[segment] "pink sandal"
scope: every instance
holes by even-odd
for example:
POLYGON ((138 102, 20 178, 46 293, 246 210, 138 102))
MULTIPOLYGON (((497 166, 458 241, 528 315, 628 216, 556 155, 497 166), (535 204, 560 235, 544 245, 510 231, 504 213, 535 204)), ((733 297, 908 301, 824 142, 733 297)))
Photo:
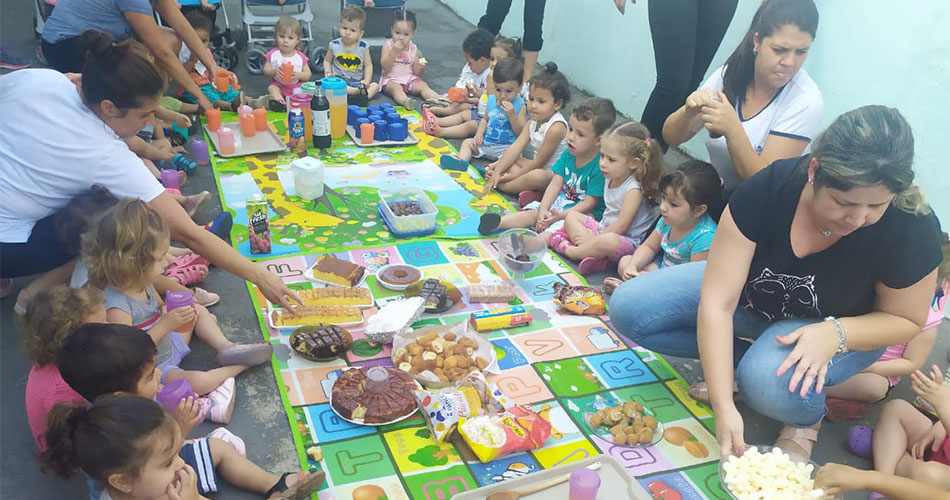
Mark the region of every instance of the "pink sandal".
POLYGON ((581 260, 578 266, 578 270, 581 275, 586 276, 606 271, 610 265, 610 260, 602 257, 588 257, 581 260))
POLYGON ((207 259, 195 253, 187 253, 189 254, 180 255, 171 259, 165 267, 165 271, 168 272, 179 267, 186 267, 194 265, 199 265, 209 267, 210 263, 207 259))
POLYGON ((558 230, 550 234, 548 240, 548 244, 551 249, 558 253, 563 255, 566 248, 573 245, 568 235, 562 230, 558 230))
POLYGON ((438 129, 437 118, 434 114, 430 111, 428 106, 422 106, 423 125, 423 129, 426 134, 432 136, 437 136, 438 129))
POLYGON ((198 284, 207 276, 208 272, 207 266, 201 265, 189 265, 191 266, 179 267, 164 271, 164 275, 169 278, 177 280, 183 286, 192 286, 198 284))

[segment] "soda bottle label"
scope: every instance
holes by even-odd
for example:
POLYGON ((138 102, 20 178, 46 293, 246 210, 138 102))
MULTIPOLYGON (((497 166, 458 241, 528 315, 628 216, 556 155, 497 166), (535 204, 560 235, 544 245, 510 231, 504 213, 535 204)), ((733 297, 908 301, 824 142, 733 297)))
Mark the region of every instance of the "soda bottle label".
POLYGON ((313 135, 317 137, 330 135, 330 123, 329 110, 313 110, 313 135))

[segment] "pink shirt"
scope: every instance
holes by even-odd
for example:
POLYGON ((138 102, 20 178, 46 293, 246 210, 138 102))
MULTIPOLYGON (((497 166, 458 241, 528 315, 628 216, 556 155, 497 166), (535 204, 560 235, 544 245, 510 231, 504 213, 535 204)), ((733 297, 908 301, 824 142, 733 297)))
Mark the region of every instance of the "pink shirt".
MULTIPOLYGON (((926 321, 922 331, 936 327, 941 323, 948 296, 948 288, 950 288, 950 283, 944 287, 944 294, 935 296, 926 321)), ((899 344, 888 346, 878 361, 886 361, 902 358, 908 344, 899 344)), ((890 387, 896 386, 900 382, 900 377, 892 376, 887 377, 890 387)))
POLYGON ((26 386, 25 404, 28 420, 34 440, 41 451, 45 450, 45 442, 41 439, 47 428, 47 416, 52 407, 62 402, 75 402, 81 404, 87 404, 86 400, 72 389, 63 379, 58 369, 53 363, 40 367, 34 364, 29 374, 26 386))

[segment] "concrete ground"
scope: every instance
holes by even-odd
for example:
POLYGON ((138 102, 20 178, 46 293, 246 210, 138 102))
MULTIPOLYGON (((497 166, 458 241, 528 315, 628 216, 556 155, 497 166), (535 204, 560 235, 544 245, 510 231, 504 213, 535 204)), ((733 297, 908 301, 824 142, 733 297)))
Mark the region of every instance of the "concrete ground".
MULTIPOLYGON (((23 396, 30 363, 20 348, 20 334, 14 323, 14 295, 0 302, 0 379, 2 386, 0 418, 0 495, 6 498, 76 498, 85 487, 79 479, 69 481, 42 474, 35 459, 36 450, 27 426, 23 396)), ((294 470, 298 465, 287 418, 281 405, 273 372, 269 365, 249 370, 238 379, 238 404, 228 428, 246 440, 249 458, 268 470, 276 472, 294 470)), ((461 40, 473 27, 435 0, 413 0, 411 7, 418 15, 420 27, 415 40, 430 62, 425 77, 431 87, 443 90, 454 84, 462 63, 461 40)), ((214 268, 202 286, 222 295, 222 302, 212 308, 226 334, 237 341, 251 341, 260 338, 255 315, 243 280, 214 268)), ((34 10, 30 0, 0 0, 0 43, 7 52, 23 57, 32 55, 34 48, 32 25, 34 10)), ((843 445, 847 430, 854 422, 824 424, 813 458, 818 463, 835 461, 867 469, 872 464, 848 453, 843 445)), ((753 443, 772 443, 781 425, 754 412, 739 404, 745 418, 747 441, 753 443)), ((325 46, 338 19, 338 1, 311 1, 316 19, 313 27, 317 42, 325 46)), ((183 366, 196 368, 214 365, 212 351, 200 342, 195 342, 183 366)), ((203 168, 189 178, 186 195, 204 189, 217 192, 211 170, 203 168)), ((242 63, 235 71, 250 95, 265 93, 267 78, 246 73, 242 63)), ((945 321, 929 362, 947 366, 949 328, 945 321)), ((690 383, 702 378, 698 360, 667 358, 690 383)), ((240 7, 237 0, 225 0, 233 30, 240 26, 240 7)), ((250 499, 260 497, 225 486, 215 498, 250 499)), ((204 223, 221 209, 217 197, 196 218, 204 223)), ((912 399, 913 394, 905 381, 891 393, 891 398, 912 399)), ((675 165, 685 158, 672 150, 667 156, 667 163, 675 165)), ((216 425, 202 424, 193 435, 209 433, 216 425)), ((575 88, 571 105, 579 102, 587 95, 575 88)), ((600 285, 604 275, 590 278, 591 284, 600 285)), ((18 289, 29 283, 26 278, 15 281, 18 289)), ((378 69, 379 48, 372 50, 378 69)), ((863 423, 873 422, 879 407, 863 423)), ((863 498, 862 494, 851 494, 848 498, 863 498)))

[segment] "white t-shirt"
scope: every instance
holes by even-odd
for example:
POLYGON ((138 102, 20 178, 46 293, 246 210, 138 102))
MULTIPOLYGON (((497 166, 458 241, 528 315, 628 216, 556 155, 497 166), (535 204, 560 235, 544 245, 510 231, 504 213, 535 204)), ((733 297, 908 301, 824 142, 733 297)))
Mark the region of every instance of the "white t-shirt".
MULTIPOLYGON (((284 62, 290 62, 293 66, 293 72, 302 72, 304 65, 308 63, 307 57, 300 51, 296 49, 293 55, 288 57, 283 55, 278 48, 274 47, 264 56, 275 70, 281 67, 284 62)), ((295 77, 290 85, 299 83, 295 77)), ((275 74, 274 81, 278 81, 275 74)))
MULTIPOLYGON (((750 117, 744 116, 741 109, 741 102, 736 104, 736 108, 750 142, 757 153, 761 153, 770 135, 800 139, 809 143, 802 154, 808 154, 810 147, 810 143, 816 134, 823 111, 823 98, 817 86, 804 69, 801 69, 775 96, 759 113, 750 117)), ((705 142, 710 157, 710 161, 722 178, 726 189, 735 188, 740 182, 733 166, 724 136, 712 140, 707 133, 705 142)), ((723 89, 724 66, 716 70, 701 87, 715 92, 723 89)))
MULTIPOLYGON (((560 112, 556 112, 552 117, 539 127, 535 120, 530 120, 528 124, 530 136, 530 142, 524 151, 523 156, 530 159, 534 159, 543 144, 545 136, 552 125, 556 123, 563 123, 566 129, 568 124, 566 120, 560 112)), ((554 152, 548 161, 544 166, 544 170, 550 171, 563 152, 566 148, 566 134, 557 146, 554 152)))
MULTIPOLYGON (((605 180, 604 189, 604 202, 606 207, 600 222, 601 230, 605 230, 611 225, 617 221, 626 195, 631 190, 643 190, 633 175, 629 175, 625 181, 615 188, 610 187, 611 180, 605 180)), ((639 246, 646 237, 658 217, 656 207, 644 197, 630 225, 622 235, 631 239, 635 246, 639 246)))
POLYGON ((485 68, 481 73, 475 73, 471 68, 467 62, 463 67, 460 73, 459 78, 454 87, 462 88, 466 88, 467 82, 471 81, 476 89, 485 88, 487 84, 487 78, 491 71, 490 66, 485 68))
POLYGON ((119 197, 137 197, 148 203, 165 191, 140 160, 116 134, 83 103, 75 86, 61 73, 46 69, 27 69, 17 71, 0 78, 0 198, 0 241, 7 243, 22 243, 27 241, 35 223, 63 208, 72 198, 99 183, 119 197))

